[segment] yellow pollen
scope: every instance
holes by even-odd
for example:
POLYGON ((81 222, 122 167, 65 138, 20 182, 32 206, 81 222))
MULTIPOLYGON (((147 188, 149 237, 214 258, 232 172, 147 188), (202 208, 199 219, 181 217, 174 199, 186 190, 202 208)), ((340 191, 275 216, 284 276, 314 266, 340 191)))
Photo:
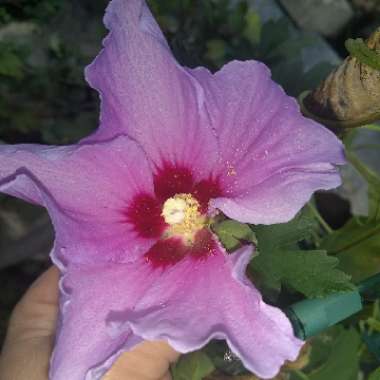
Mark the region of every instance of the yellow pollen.
POLYGON ((170 226, 166 232, 166 236, 179 236, 183 238, 185 242, 191 244, 194 240, 195 233, 206 225, 206 217, 201 214, 199 202, 190 194, 176 194, 175 196, 166 200, 161 214, 164 218, 166 223, 170 226))
POLYGON ((230 176, 235 176, 237 173, 233 165, 227 161, 227 175, 230 176))

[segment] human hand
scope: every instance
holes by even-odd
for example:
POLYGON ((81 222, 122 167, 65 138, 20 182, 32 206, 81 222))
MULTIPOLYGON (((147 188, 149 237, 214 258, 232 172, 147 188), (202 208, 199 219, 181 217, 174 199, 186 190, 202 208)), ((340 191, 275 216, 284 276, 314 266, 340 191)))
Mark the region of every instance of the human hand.
MULTIPOLYGON (((0 380, 48 380, 48 374, 49 362, 53 347, 58 311, 58 287, 59 273, 57 267, 52 267, 37 279, 18 304, 12 314, 6 339, 0 359, 0 380)), ((177 359, 179 355, 170 346, 163 342, 144 342, 129 352, 121 355, 109 372, 104 376, 104 380, 170 380, 169 365, 177 359)))

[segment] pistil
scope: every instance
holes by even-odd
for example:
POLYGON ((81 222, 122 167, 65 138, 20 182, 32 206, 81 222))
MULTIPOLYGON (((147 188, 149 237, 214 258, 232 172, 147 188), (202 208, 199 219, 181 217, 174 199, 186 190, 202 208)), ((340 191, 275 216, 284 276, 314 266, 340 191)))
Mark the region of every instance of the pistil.
POLYGON ((177 236, 182 238, 186 244, 191 245, 194 241, 195 234, 206 225, 207 219, 200 211, 200 203, 190 194, 176 194, 175 196, 170 198, 165 201, 162 211, 162 215, 169 226, 165 233, 165 237, 177 236))

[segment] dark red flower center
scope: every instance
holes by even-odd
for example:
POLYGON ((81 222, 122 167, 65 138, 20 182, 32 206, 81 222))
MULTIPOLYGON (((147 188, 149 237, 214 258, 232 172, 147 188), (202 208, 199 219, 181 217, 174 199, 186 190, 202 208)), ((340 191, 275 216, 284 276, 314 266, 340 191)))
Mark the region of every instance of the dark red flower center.
POLYGON ((165 164, 162 169, 158 170, 154 177, 154 195, 143 193, 136 195, 127 209, 126 213, 127 221, 132 224, 136 233, 143 238, 158 240, 146 254, 146 258, 153 266, 160 267, 176 264, 186 256, 190 256, 196 259, 206 258, 215 249, 215 243, 209 230, 202 222, 207 220, 207 214, 209 199, 223 195, 217 179, 211 178, 196 182, 190 169, 183 167, 177 167, 165 164), (182 224, 171 225, 171 221, 180 223, 182 217, 177 215, 171 219, 167 217, 173 207, 173 212, 177 212, 174 205, 188 207, 184 212, 182 224))

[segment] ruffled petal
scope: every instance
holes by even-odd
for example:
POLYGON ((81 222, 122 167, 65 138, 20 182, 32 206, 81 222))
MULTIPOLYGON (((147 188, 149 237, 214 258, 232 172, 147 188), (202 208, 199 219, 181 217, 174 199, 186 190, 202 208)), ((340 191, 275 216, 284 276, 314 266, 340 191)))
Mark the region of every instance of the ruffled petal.
POLYGON ((130 260, 146 252, 156 239, 144 239, 138 236, 125 216, 128 205, 137 193, 154 193, 153 180, 148 162, 143 152, 136 143, 125 137, 119 137, 112 141, 78 146, 50 147, 35 145, 0 145, 0 191, 46 207, 50 213, 56 232, 57 245, 60 249, 61 261, 71 260, 81 262, 95 259, 103 262, 112 260, 117 261, 130 260))
POLYGON ((315 165, 309 168, 300 166, 281 172, 276 173, 271 177, 262 182, 247 189, 241 196, 216 198, 210 201, 210 207, 221 210, 231 218, 239 221, 243 223, 268 224, 281 223, 291 220, 296 214, 309 200, 312 194, 317 190, 322 189, 326 190, 337 187, 341 184, 341 180, 336 168, 328 164, 320 165, 320 169, 315 165))
MULTIPOLYGON (((60 322, 57 332, 54 352, 51 361, 49 380, 100 380, 109 369, 121 352, 132 348, 142 340, 129 329, 113 334, 107 323, 107 317, 109 309, 116 309, 122 307, 125 302, 124 294, 127 290, 126 275, 124 265, 107 265, 100 267, 90 267, 86 266, 68 267, 60 285, 61 291, 60 322)), ((132 294, 128 294, 130 303, 138 301, 132 294)))
POLYGON ((331 132, 313 121, 303 117, 295 100, 285 94, 281 87, 271 80, 269 70, 264 64, 253 61, 240 62, 235 61, 226 65, 214 75, 202 68, 190 71, 204 87, 207 100, 207 108, 218 137, 221 160, 215 171, 219 175, 224 191, 224 197, 213 201, 213 206, 219 208, 230 217, 243 222, 267 224, 285 222, 292 218, 316 190, 334 188, 340 184, 340 176, 335 166, 345 162, 342 144, 331 132))
POLYGON ((128 293, 124 294, 126 302, 125 308, 115 310, 108 315, 108 322, 111 330, 125 331, 131 328, 136 335, 149 340, 165 340, 178 351, 184 353, 198 349, 203 346, 211 339, 225 339, 234 353, 240 357, 247 369, 264 378, 270 378, 276 375, 285 360, 295 360, 303 343, 295 337, 290 322, 280 310, 264 303, 259 293, 251 284, 245 275, 245 268, 251 256, 252 248, 248 246, 231 256, 226 256, 220 247, 205 259, 196 259, 189 257, 170 267, 154 268, 144 262, 128 271, 126 276, 128 293), (129 296, 133 299, 138 296, 138 303, 129 302, 129 296))
POLYGON ((143 147, 155 164, 162 168, 164 161, 179 165, 193 164, 197 171, 204 171, 207 175, 216 157, 216 140, 210 127, 208 116, 205 110, 203 89, 193 77, 176 62, 157 24, 143 0, 112 0, 108 7, 104 21, 110 32, 104 42, 104 49, 86 71, 86 77, 90 85, 99 91, 102 100, 101 113, 101 123, 98 131, 89 140, 102 140, 116 135, 125 133, 137 140, 143 147))
POLYGON ((272 378, 285 360, 295 360, 303 343, 294 336, 290 322, 280 310, 264 303, 259 293, 245 276, 245 269, 251 257, 252 247, 246 247, 231 255, 226 255, 221 247, 215 244, 212 252, 205 256, 190 255, 172 266, 155 266, 148 260, 142 259, 132 263, 107 264, 98 266, 70 265, 63 269, 65 274, 61 283, 61 320, 51 365, 50 380, 100 380, 119 354, 132 348, 142 340, 165 340, 178 351, 183 353, 199 349, 211 339, 225 339, 234 353, 239 356, 247 368, 262 378, 272 378))

